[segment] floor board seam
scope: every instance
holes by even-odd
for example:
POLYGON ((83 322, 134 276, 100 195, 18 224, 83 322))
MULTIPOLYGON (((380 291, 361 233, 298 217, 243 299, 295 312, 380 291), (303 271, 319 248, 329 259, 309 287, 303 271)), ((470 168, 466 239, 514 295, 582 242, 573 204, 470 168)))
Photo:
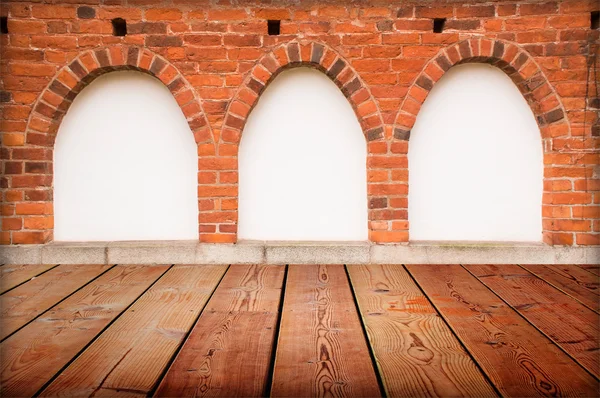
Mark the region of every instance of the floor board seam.
POLYGON ((431 305, 436 312, 440 318, 448 328, 450 332, 456 340, 460 345, 464 351, 473 362, 476 367, 481 373, 483 377, 488 383, 497 395, 499 398, 504 396, 500 391, 498 387, 493 383, 491 378, 487 372, 483 368, 475 358, 472 353, 467 347, 456 331, 452 326, 449 320, 442 313, 432 300, 430 298, 421 286, 405 264, 402 265, 411 279, 414 283, 431 305))
POLYGON ((20 283, 5 291, 0 294, 0 296, 1 296, 25 284, 35 278, 39 277, 47 272, 48 272, 63 264, 57 264, 45 270, 20 283))
POLYGON ((0 340, 0 344, 5 341, 12 336, 39 318, 48 311, 56 306, 60 304, 78 292, 109 271, 114 268, 117 264, 113 264, 113 265, 109 267, 104 271, 97 275, 69 294, 47 308, 42 310, 39 314, 0 340))
MULTIPOLYGON (((515 264, 517 265, 533 275, 539 279, 547 283, 554 288, 560 292, 570 297, 587 308, 600 315, 600 311, 596 310, 592 308, 588 305, 580 300, 578 298, 557 286, 553 283, 550 281, 548 281, 541 276, 537 274, 533 271, 520 264, 515 264)), ((550 271, 560 276, 560 275, 550 268, 549 269, 550 271)), ((544 265, 545 267, 545 264, 541 264, 544 265)))
POLYGON ((196 326, 210 301, 214 295, 218 288, 221 283, 227 274, 231 267, 231 264, 228 264, 220 279, 215 285, 212 291, 206 300, 189 330, 186 333, 180 344, 174 352, 161 373, 157 379, 154 385, 147 394, 147 397, 151 397, 155 395, 161 383, 173 365, 179 354, 188 340, 192 332, 196 326))
POLYGON ((269 370, 265 388, 264 397, 271 397, 272 386, 274 378, 274 373, 276 361, 279 338, 281 326, 281 321, 283 312, 284 304, 285 293, 287 282, 289 264, 285 264, 284 268, 285 267, 280 296, 276 326, 273 343, 271 359, 269 365, 269 370))
MULTIPOLYGON (((62 372, 70 366, 74 362, 110 327, 142 297, 147 292, 175 265, 171 264, 160 276, 143 291, 137 297, 116 316, 98 333, 75 355, 40 388, 33 396, 34 397, 38 396, 59 377, 62 372)), ((116 267, 119 264, 115 264, 116 267)))
MULTIPOLYGON (((571 359, 584 370, 597 380, 600 380, 600 378, 594 374, 584 366, 575 358, 568 352, 557 342, 553 340, 550 336, 538 327, 516 308, 498 294, 482 280, 474 274, 465 266, 461 264, 462 267, 482 284, 491 292, 495 295, 505 304, 510 308, 522 318, 530 325, 541 334, 568 356, 571 359)), ((547 282, 542 279, 545 282, 554 287, 547 282)))
POLYGON ((381 397, 387 397, 387 392, 385 387, 385 383, 383 382, 382 373, 377 361, 374 350, 371 344, 367 330, 359 304, 355 289, 348 271, 348 265, 344 263, 344 269, 350 288, 351 295, 354 302, 355 307, 359 320, 363 334, 371 359, 374 371, 379 386, 381 397))

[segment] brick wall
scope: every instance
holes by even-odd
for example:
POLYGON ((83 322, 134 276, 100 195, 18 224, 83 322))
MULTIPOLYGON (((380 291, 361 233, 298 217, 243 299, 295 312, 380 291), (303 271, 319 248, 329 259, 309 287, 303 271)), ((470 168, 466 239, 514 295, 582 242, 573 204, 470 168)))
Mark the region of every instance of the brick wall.
POLYGON ((495 2, 465 1, 394 2, 378 0, 351 3, 346 1, 107 0, 4 2, 0 7, 8 32, 0 36, 1 51, 2 215, 1 241, 5 244, 33 244, 53 240, 52 170, 53 146, 59 124, 77 93, 99 75, 116 70, 137 69, 157 77, 170 89, 185 115, 198 145, 199 237, 204 242, 236 242, 237 223, 237 152, 244 124, 265 86, 284 68, 305 65, 324 71, 340 88, 354 108, 368 144, 369 237, 375 243, 409 241, 407 218, 408 167, 407 156, 411 127, 429 91, 452 65, 467 62, 489 62, 509 74, 536 114, 544 147, 544 189, 542 209, 544 243, 558 245, 600 245, 599 94, 598 29, 593 29, 600 6, 597 0, 495 2), (127 28, 126 36, 114 36, 113 19, 124 18, 127 28), (281 21, 280 35, 268 35, 267 20, 281 21), (434 21, 437 28, 445 17, 442 33, 433 33, 434 21))

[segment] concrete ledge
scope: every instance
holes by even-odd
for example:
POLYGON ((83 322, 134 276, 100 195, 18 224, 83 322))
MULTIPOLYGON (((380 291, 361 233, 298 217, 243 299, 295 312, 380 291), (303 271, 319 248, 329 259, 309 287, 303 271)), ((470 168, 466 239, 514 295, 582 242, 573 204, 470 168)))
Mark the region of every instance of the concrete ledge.
POLYGON ((411 244, 375 245, 364 242, 243 242, 236 244, 207 244, 194 241, 136 241, 132 242, 93 242, 51 243, 44 245, 26 245, 0 246, 0 264, 39 264, 43 263, 112 264, 224 264, 239 263, 298 264, 333 263, 355 264, 376 263, 399 264, 448 264, 457 263, 468 264, 481 263, 504 264, 600 264, 600 246, 576 247, 555 247, 538 244, 515 244, 416 242, 411 244))
POLYGON ((265 247, 260 244, 197 244, 195 262, 201 264, 256 264, 265 263, 265 247))
POLYGON ((112 242, 107 245, 107 264, 194 264, 196 261, 196 249, 199 244, 195 241, 161 241, 157 242, 149 241, 140 241, 136 242, 112 242))
POLYGON ((11 246, 0 246, 0 264, 42 264, 42 249, 43 245, 15 245, 11 246))
POLYGON ((299 243, 291 242, 273 242, 265 244, 266 254, 266 264, 285 264, 289 263, 302 264, 335 264, 343 263, 362 264, 369 263, 369 253, 370 245, 366 243, 349 242, 345 243, 323 243, 305 242, 299 243))
POLYGON ((50 243, 41 247, 41 262, 45 264, 94 264, 106 264, 108 260, 107 257, 107 245, 103 242, 98 243, 94 242, 83 242, 81 243, 50 243))

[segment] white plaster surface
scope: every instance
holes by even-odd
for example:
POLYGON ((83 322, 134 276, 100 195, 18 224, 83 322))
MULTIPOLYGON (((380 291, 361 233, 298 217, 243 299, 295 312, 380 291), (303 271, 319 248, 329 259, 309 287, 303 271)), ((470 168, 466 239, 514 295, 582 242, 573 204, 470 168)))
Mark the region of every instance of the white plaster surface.
POLYGON ((197 151, 194 139, 183 113, 167 88, 156 79, 138 71, 111 72, 96 79, 77 96, 62 122, 57 136, 54 154, 54 179, 55 241, 157 240, 198 239, 197 172, 197 151))
POLYGON ((321 72, 307 68, 296 68, 282 73, 268 86, 250 115, 243 131, 239 154, 239 219, 238 238, 253 240, 336 241, 363 241, 368 239, 367 210, 366 141, 351 105, 334 83, 321 72))
POLYGON ((418 114, 409 142, 409 216, 411 240, 466 241, 503 241, 540 242, 542 237, 541 210, 543 185, 543 159, 541 136, 532 111, 516 86, 504 72, 492 66, 483 64, 468 64, 454 67, 435 85, 418 114))

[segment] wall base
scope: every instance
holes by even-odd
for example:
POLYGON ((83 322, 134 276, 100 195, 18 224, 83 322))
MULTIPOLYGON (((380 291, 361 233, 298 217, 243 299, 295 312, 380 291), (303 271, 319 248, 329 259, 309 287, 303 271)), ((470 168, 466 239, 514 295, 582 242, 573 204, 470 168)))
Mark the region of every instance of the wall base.
POLYGON ((192 241, 134 241, 130 242, 100 242, 50 243, 42 245, 17 245, 0 247, 0 264, 51 264, 55 263, 98 264, 173 264, 243 264, 254 263, 277 264, 295 263, 300 264, 326 264, 339 263, 354 264, 375 263, 398 264, 451 264, 456 263, 469 264, 480 263, 503 264, 591 264, 600 263, 600 246, 579 247, 549 246, 539 244, 461 243, 420 242, 401 245, 375 245, 364 242, 245 242, 235 244, 209 244, 192 241))

